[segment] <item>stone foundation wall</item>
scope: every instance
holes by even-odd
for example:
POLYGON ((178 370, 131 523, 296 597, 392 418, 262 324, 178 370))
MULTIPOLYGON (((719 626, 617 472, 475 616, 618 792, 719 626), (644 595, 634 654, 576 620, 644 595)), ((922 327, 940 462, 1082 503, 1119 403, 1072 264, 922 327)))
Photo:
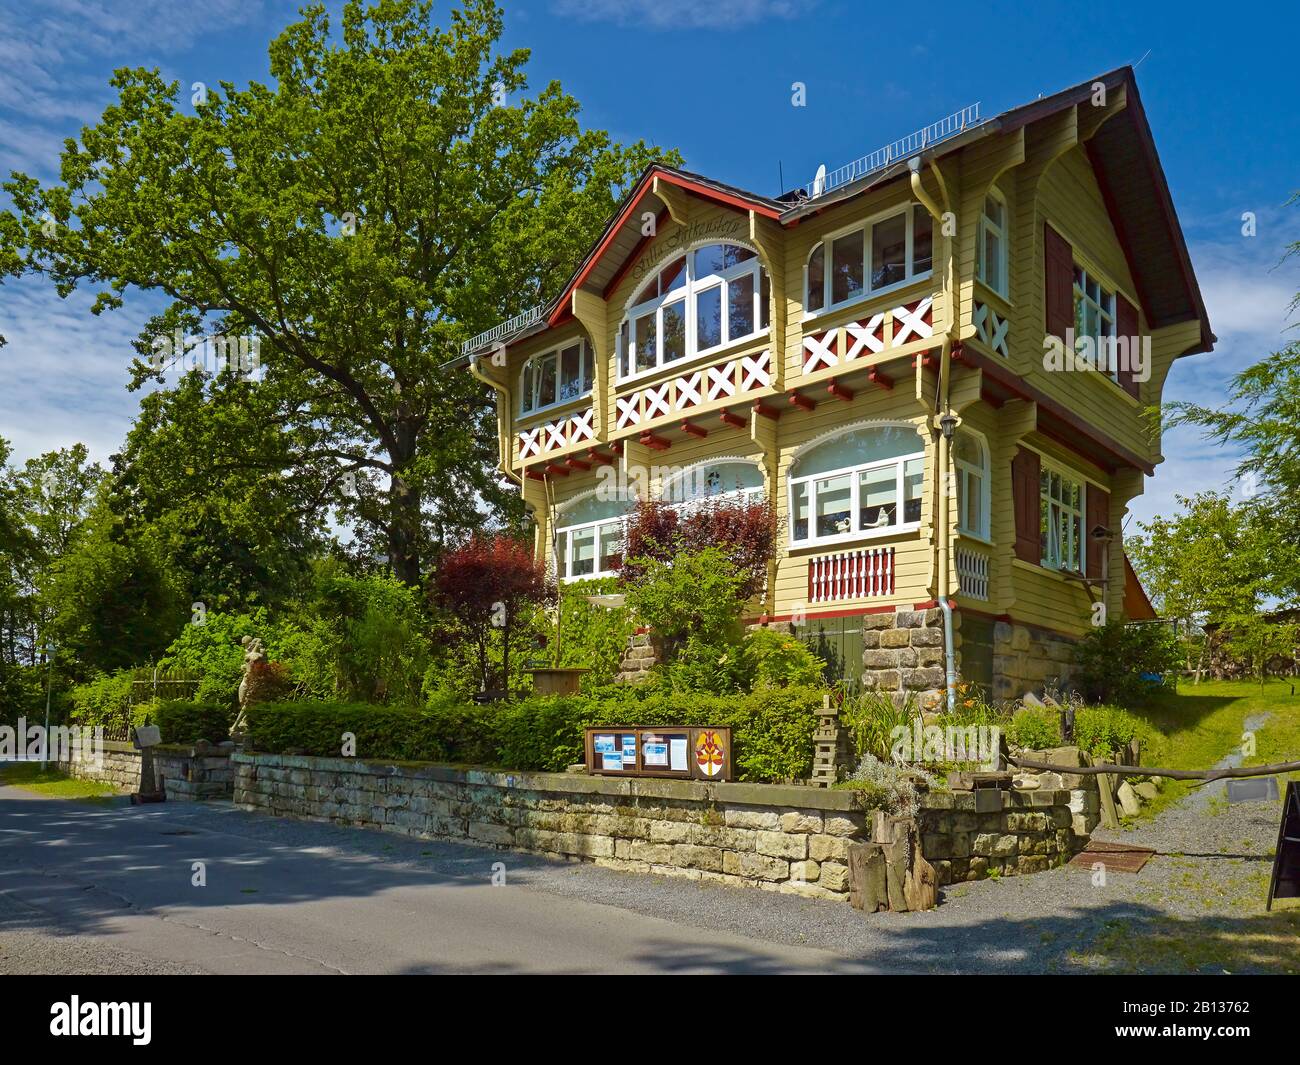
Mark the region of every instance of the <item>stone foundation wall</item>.
MULTIPOLYGON (((237 753, 232 756, 235 802, 246 809, 381 830, 414 837, 443 839, 591 862, 608 867, 824 898, 848 900, 848 844, 868 836, 869 813, 861 793, 847 790, 731 783, 714 784, 645 778, 610 779, 582 774, 510 773, 435 765, 373 763, 352 759, 237 753)), ((947 877, 978 878, 996 869, 1005 874, 1033 872, 1055 863, 1079 843, 1072 833, 1069 791, 1016 793, 937 793, 926 798, 923 845, 947 877), (987 858, 983 863, 952 865, 955 850, 987 858), (976 810, 976 803, 1010 803, 1009 807, 976 810)))
POLYGON ((1067 687, 1075 672, 1074 659, 1076 641, 1061 634, 1016 622, 998 621, 994 628, 993 698, 1003 700, 1019 698, 1030 692, 1041 695, 1047 686, 1067 687))
POLYGON ((863 616, 863 689, 887 693, 899 707, 910 697, 916 698, 922 710, 934 708, 943 700, 946 683, 945 654, 942 612, 936 607, 923 610, 900 610, 895 612, 867 614, 863 616))

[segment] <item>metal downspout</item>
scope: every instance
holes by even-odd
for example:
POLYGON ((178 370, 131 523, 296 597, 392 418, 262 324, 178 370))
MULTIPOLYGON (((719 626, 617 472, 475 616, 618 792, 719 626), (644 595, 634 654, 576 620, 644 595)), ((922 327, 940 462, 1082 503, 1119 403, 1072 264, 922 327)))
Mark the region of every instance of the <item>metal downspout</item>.
MULTIPOLYGON (((938 518, 936 524, 936 573, 937 601, 942 613, 944 634, 946 706, 950 713, 955 709, 957 675, 955 661, 955 641, 952 609, 949 599, 950 561, 950 529, 948 480, 949 458, 949 441, 941 430, 938 435, 936 454, 936 485, 938 489, 938 518)), ((957 310, 955 298, 955 271, 956 249, 950 247, 943 279, 947 327, 941 347, 940 371, 936 399, 936 414, 940 419, 949 414, 951 351, 957 332, 957 310)), ((919 156, 909 160, 910 182, 913 194, 926 208, 942 232, 945 212, 925 190, 921 180, 919 156)), ((932 160, 930 166, 934 171, 947 205, 946 186, 932 160)))

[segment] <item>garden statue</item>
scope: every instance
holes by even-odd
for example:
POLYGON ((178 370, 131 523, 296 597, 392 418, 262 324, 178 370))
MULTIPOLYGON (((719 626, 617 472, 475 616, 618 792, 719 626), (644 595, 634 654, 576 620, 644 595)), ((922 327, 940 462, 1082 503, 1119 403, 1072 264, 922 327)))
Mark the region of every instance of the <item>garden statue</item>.
POLYGON ((246 635, 241 640, 241 646, 245 649, 242 670, 243 674, 238 691, 239 712, 231 728, 231 734, 242 733, 247 724, 246 717, 246 710, 251 698, 250 677, 256 666, 269 660, 262 639, 246 635))

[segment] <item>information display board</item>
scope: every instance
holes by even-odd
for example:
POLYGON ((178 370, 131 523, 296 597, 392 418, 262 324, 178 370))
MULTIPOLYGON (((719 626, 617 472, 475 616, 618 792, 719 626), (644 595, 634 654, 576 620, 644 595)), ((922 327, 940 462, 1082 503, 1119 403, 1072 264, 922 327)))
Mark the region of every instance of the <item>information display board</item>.
POLYGON ((1266 909, 1270 910, 1273 899, 1300 897, 1300 783, 1288 780, 1266 909))
POLYGON ((731 729, 693 726, 648 728, 633 726, 585 729, 586 766, 589 773, 600 775, 651 776, 720 781, 731 780, 731 729))

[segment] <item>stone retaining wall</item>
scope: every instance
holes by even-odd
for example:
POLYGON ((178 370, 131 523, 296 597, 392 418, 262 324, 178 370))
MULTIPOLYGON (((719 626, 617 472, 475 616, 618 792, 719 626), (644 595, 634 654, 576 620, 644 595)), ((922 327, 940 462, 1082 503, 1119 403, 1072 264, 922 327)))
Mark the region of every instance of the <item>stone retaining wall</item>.
MULTIPOLYGON (((443 839, 589 861, 602 866, 833 899, 848 899, 848 843, 867 837, 870 813, 860 792, 806 787, 730 783, 712 784, 647 778, 611 779, 582 774, 510 773, 417 763, 395 764, 336 758, 237 753, 233 755, 235 803, 246 809, 381 830, 414 837, 443 839)), ((1071 830, 1070 792, 986 793, 979 803, 1009 803, 1008 808, 976 809, 976 793, 938 793, 928 797, 922 823, 943 880, 979 878, 994 869, 1006 874, 1028 873, 1058 862, 1079 845, 1071 830), (953 857, 955 848, 987 859, 980 864, 953 857)))
POLYGON ((1087 840, 1074 831, 1087 820, 1089 807, 1095 819, 1098 796, 1096 790, 1042 790, 1026 791, 1011 790, 935 793, 929 795, 919 817, 924 857, 935 867, 939 885, 982 879, 995 872, 999 875, 1021 875, 1043 871, 1065 863, 1087 840))
POLYGON ((57 762, 58 768, 71 777, 108 783, 122 791, 137 791, 140 783, 140 753, 132 743, 104 740, 102 756, 97 765, 92 752, 87 750, 79 751, 77 760, 61 760, 57 762))
MULTIPOLYGON (((178 745, 160 745, 154 748, 154 783, 162 779, 168 800, 177 801, 230 798, 233 788, 233 770, 229 762, 230 748, 197 748, 178 745)), ((57 764, 60 770, 75 778, 95 780, 107 783, 122 791, 135 792, 139 790, 141 777, 141 755, 131 742, 104 741, 102 758, 97 766, 91 751, 81 751, 76 761, 61 760, 57 764)))

